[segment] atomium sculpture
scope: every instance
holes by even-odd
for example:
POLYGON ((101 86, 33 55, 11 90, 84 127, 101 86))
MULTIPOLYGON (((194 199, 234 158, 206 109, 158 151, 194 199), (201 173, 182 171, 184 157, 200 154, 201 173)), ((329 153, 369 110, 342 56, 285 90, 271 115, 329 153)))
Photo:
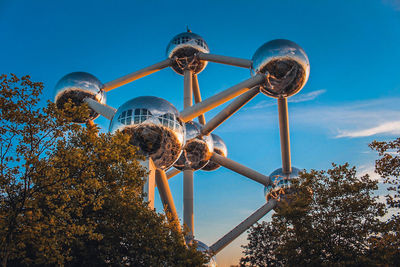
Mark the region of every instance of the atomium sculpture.
MULTIPOLYGON (((294 42, 281 39, 271 41, 264 44, 255 52, 251 60, 211 54, 208 45, 201 36, 188 31, 177 35, 170 41, 166 49, 167 59, 107 83, 103 84, 94 76, 83 72, 74 72, 63 77, 56 86, 55 103, 61 110, 70 99, 77 106, 87 103, 90 109, 89 118, 76 118, 75 123, 89 122, 101 115, 110 120, 110 132, 122 131, 130 135, 130 142, 139 148, 139 152, 148 159, 150 172, 144 191, 149 192, 157 186, 162 201, 170 220, 175 221, 179 226, 179 220, 167 180, 183 171, 184 194, 183 225, 189 229, 186 242, 194 242, 193 182, 194 170, 214 171, 222 166, 253 180, 263 185, 267 202, 241 223, 209 247, 198 241, 198 249, 204 252, 216 254, 270 211, 274 209, 283 195, 292 193, 290 179, 297 177, 300 170, 291 166, 287 98, 299 92, 308 80, 310 68, 307 56, 302 48, 294 42), (282 163, 282 167, 266 176, 239 163, 227 158, 227 148, 221 137, 212 133, 221 124, 252 99, 260 92, 277 100, 278 107, 282 163), (184 108, 180 113, 169 101, 153 96, 144 96, 133 98, 116 109, 105 104, 105 93, 116 88, 158 71, 170 66, 176 73, 184 76, 183 96, 184 108), (208 62, 213 62, 250 69, 251 77, 207 99, 202 101, 198 82, 197 74, 204 70, 208 62), (233 99, 235 99, 207 123, 203 114, 233 99), (192 121, 197 117, 199 123, 192 121)), ((149 207, 154 209, 154 194, 148 194, 149 207)), ((211 259, 209 266, 215 266, 215 259, 211 259)))

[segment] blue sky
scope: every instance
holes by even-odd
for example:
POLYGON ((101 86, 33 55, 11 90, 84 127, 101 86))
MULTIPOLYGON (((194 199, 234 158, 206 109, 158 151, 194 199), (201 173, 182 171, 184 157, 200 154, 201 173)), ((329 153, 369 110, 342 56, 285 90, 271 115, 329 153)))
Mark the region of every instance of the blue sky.
MULTIPOLYGON (((52 99, 54 85, 65 74, 75 71, 86 71, 96 76, 104 83, 164 59, 166 46, 173 36, 186 30, 187 25, 206 40, 212 53, 250 59, 257 48, 267 41, 279 38, 289 39, 303 47, 309 57, 311 68, 309 80, 301 92, 289 99, 292 162, 295 167, 310 169, 327 169, 332 162, 341 163, 347 162, 358 167, 361 173, 371 172, 377 155, 366 146, 373 140, 388 140, 400 135, 400 0, 272 1, 100 1, 44 1, 0 0, 0 45, 2 53, 0 61, 0 73, 30 74, 35 81, 43 81, 45 85, 43 100, 52 99)), ((210 245, 253 212, 265 202, 261 186, 228 170, 221 168, 213 173, 195 172, 195 229, 197 238, 210 245)), ((277 110, 275 100, 261 94, 215 131, 227 142, 230 158, 268 175, 281 165, 277 110)), ((169 68, 107 93, 107 104, 116 108, 130 98, 143 95, 153 95, 165 98, 181 110, 183 106, 183 79, 169 68)), ((198 77, 203 100, 251 76, 248 70, 210 63, 198 77)), ((221 267, 235 264, 240 256, 240 245, 245 242, 245 234, 216 256, 221 267)), ((176 176, 169 181, 178 211, 182 217, 182 176, 176 176)), ((106 131, 109 122, 102 117, 95 121, 106 131)), ((207 113, 205 118, 210 119, 219 109, 207 113)))

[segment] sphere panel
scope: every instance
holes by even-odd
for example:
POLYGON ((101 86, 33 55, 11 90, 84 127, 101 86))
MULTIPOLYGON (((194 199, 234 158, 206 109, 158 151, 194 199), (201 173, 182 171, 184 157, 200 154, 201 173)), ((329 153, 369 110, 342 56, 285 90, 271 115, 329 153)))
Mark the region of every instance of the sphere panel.
POLYGON ((130 135, 130 142, 139 148, 139 153, 147 157, 151 157, 157 168, 166 169, 170 167, 180 156, 185 140, 185 130, 183 122, 179 119, 177 110, 172 104, 165 100, 157 97, 147 96, 143 96, 131 100, 122 105, 117 111, 110 125, 110 132, 114 133, 115 131, 119 130, 130 135))
POLYGON ((308 58, 303 49, 295 43, 288 40, 278 39, 266 43, 257 50, 253 56, 253 68, 257 74, 258 73, 266 74, 266 81, 261 88, 262 93, 275 98, 282 97, 288 97, 293 95, 300 91, 308 80, 309 72, 309 63, 308 58))
MULTIPOLYGON (((197 241, 197 250, 202 252, 208 255, 209 256, 211 256, 212 255, 209 247, 204 243, 198 240, 195 240, 196 243, 197 241)), ((210 257, 210 261, 204 266, 211 267, 217 267, 217 263, 216 258, 217 257, 213 256, 211 257, 210 257)))
MULTIPOLYGON (((62 78, 57 84, 55 88, 55 103, 59 109, 63 109, 65 104, 70 99, 75 106, 79 106, 83 104, 85 98, 90 98, 95 100, 103 104, 105 103, 105 94, 101 87, 103 86, 101 83, 96 77, 88 73, 82 72, 75 72, 67 75, 62 78)), ((100 115, 90 108, 89 117, 83 118, 78 118, 73 122, 79 123, 83 123, 96 118, 100 115)))
MULTIPOLYGON (((214 152, 222 156, 227 157, 227 149, 226 145, 222 139, 217 135, 213 134, 211 134, 212 138, 213 138, 214 152)), ((202 170, 207 171, 212 171, 217 169, 221 166, 220 165, 212 161, 209 161, 202 169, 202 170)))
POLYGON ((276 170, 270 174, 271 184, 267 186, 265 186, 264 190, 264 194, 267 200, 271 199, 275 199, 280 200, 283 195, 292 193, 290 189, 291 189, 291 185, 290 180, 299 177, 300 169, 293 167, 292 168, 292 172, 289 174, 285 174, 282 172, 282 168, 280 168, 276 170))
POLYGON ((175 62, 171 66, 173 70, 179 74, 183 74, 185 69, 187 68, 191 70, 195 73, 200 73, 204 69, 207 64, 207 61, 202 61, 197 59, 196 54, 200 52, 205 53, 209 53, 209 49, 207 44, 204 39, 200 36, 191 32, 186 32, 179 34, 172 39, 168 45, 167 50, 167 57, 171 58, 175 58, 175 62))
POLYGON ((186 130, 186 140, 187 140, 182 153, 180 157, 174 165, 174 167, 180 170, 187 168, 191 169, 196 170, 203 168, 208 162, 211 156, 213 149, 213 141, 211 136, 201 136, 200 133, 201 127, 197 122, 190 121, 185 124, 186 130))

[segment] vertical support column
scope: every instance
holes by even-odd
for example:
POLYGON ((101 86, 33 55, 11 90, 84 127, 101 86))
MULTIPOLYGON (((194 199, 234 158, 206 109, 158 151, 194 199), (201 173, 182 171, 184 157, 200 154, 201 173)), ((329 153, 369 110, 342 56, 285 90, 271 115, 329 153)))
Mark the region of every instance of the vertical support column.
POLYGON ((156 167, 153 162, 151 158, 149 158, 144 161, 141 161, 141 165, 145 167, 149 172, 146 182, 144 186, 143 191, 146 195, 144 198, 145 202, 146 201, 150 203, 148 205, 150 209, 154 209, 154 202, 155 182, 155 175, 156 167))
POLYGON ((184 72, 184 108, 186 108, 192 106, 193 101, 192 100, 192 92, 193 80, 193 76, 192 78, 193 73, 191 70, 187 69, 185 69, 184 72))
MULTIPOLYGON (((194 215, 193 206, 194 208, 193 199, 193 169, 183 169, 183 189, 184 199, 183 204, 184 224, 189 230, 187 238, 189 241, 193 239, 194 235, 194 215)), ((184 69, 184 108, 192 106, 193 78, 193 72, 188 69, 184 69)))
POLYGON ((183 173, 184 179, 183 183, 184 199, 183 214, 184 212, 184 224, 188 228, 189 232, 187 236, 189 240, 192 240, 194 236, 194 204, 193 206, 194 200, 193 186, 194 178, 194 173, 192 169, 184 169, 183 173))
POLYGON ((282 165, 282 172, 285 174, 290 174, 292 170, 291 167, 290 144, 289 122, 288 115, 288 111, 287 98, 281 97, 277 99, 278 105, 279 120, 280 136, 281 145, 282 165))

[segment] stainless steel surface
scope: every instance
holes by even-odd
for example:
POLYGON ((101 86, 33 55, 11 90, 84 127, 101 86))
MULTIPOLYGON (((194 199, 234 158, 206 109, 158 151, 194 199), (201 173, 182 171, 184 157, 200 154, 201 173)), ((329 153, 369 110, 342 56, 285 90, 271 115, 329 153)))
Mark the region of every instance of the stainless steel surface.
POLYGON ((160 196, 162 202, 168 219, 172 222, 173 222, 177 230, 180 231, 181 229, 180 225, 179 220, 170 189, 166 175, 164 171, 160 169, 156 169, 155 172, 155 178, 158 189, 160 196))
MULTIPOLYGON (((227 157, 228 153, 226 145, 224 141, 219 136, 215 134, 211 134, 213 141, 214 146, 214 150, 213 152, 218 154, 224 157, 227 157)), ((211 160, 200 170, 208 171, 212 171, 217 169, 221 166, 220 165, 211 160)))
POLYGON ((172 38, 167 47, 166 53, 168 58, 175 59, 171 66, 173 70, 179 74, 183 74, 185 68, 189 68, 196 73, 200 73, 204 69, 208 62, 205 61, 201 61, 197 58, 196 54, 200 52, 209 53, 209 49, 207 44, 204 39, 200 36, 194 33, 190 32, 184 32, 179 34, 172 38))
POLYGON ((257 75, 240 83, 221 92, 199 103, 198 103, 191 107, 186 108, 180 112, 180 116, 183 121, 189 121, 198 116, 230 100, 235 97, 244 93, 256 86, 259 85, 265 81, 265 75, 261 74, 257 74, 257 75))
POLYGON ((85 98, 84 100, 92 110, 106 118, 110 120, 112 120, 112 119, 115 114, 117 110, 114 108, 105 104, 102 104, 97 101, 92 99, 93 98, 85 98))
POLYGON ((168 58, 169 59, 167 59, 155 64, 134 72, 117 79, 106 83, 104 84, 103 89, 106 92, 136 80, 149 75, 153 73, 172 65, 173 60, 168 58))
POLYGON ((175 176, 181 172, 181 171, 175 168, 170 168, 172 169, 169 169, 166 173, 168 179, 169 179, 175 176))
MULTIPOLYGON (((65 103, 67 103, 69 98, 75 106, 79 106, 83 104, 85 98, 90 98, 102 104, 105 104, 106 100, 105 92, 102 89, 103 85, 96 77, 88 73, 84 72, 74 72, 69 74, 68 74, 61 78, 55 87, 55 99, 54 101, 59 109, 63 109, 65 103)), ((89 116, 85 118, 76 118, 74 122, 79 123, 84 123, 90 120, 93 120, 99 116, 99 114, 93 110, 91 110, 89 116)))
POLYGON ((148 206, 150 209, 154 209, 154 196, 156 183, 155 180, 155 176, 156 168, 151 158, 149 158, 143 161, 140 161, 140 164, 147 169, 148 173, 147 177, 146 178, 146 182, 143 188, 143 193, 145 194, 144 201, 148 202, 148 206))
POLYGON ((209 61, 217 63, 225 64, 244 68, 251 68, 252 66, 252 60, 245 59, 232 57, 225 56, 212 54, 204 53, 198 53, 198 58, 201 60, 209 61))
MULTIPOLYGON (((212 253, 209 247, 204 243, 198 240, 195 240, 195 241, 197 244, 197 250, 203 252, 209 256, 213 255, 210 253, 212 253)), ((217 267, 217 262, 215 256, 211 256, 213 257, 210 257, 210 261, 204 266, 208 267, 217 267)))
POLYGON ((279 125, 280 131, 281 152, 283 173, 287 173, 285 174, 291 173, 291 161, 290 144, 289 121, 288 114, 288 110, 287 99, 285 98, 278 98, 277 102, 278 102, 279 125))
POLYGON ((210 160, 233 171, 238 173, 255 181, 265 186, 271 183, 269 177, 264 175, 245 166, 232 160, 222 156, 214 152, 212 155, 210 160))
POLYGON ((193 170, 189 169, 184 169, 183 172, 183 188, 184 194, 183 205, 184 223, 184 227, 187 227, 188 233, 186 237, 189 241, 193 239, 194 235, 194 191, 193 193, 194 188, 194 184, 193 170))
POLYGON ((290 187, 291 185, 290 180, 294 178, 298 178, 300 170, 298 168, 292 167, 292 172, 289 174, 284 174, 282 168, 280 168, 271 173, 269 177, 270 177, 271 183, 264 188, 264 194, 266 198, 267 202, 275 199, 280 201, 281 196, 290 193, 290 187))
POLYGON ((134 145, 139 147, 139 153, 147 157, 151 157, 157 168, 164 169, 168 169, 179 157, 185 142, 185 128, 184 123, 180 120, 178 112, 174 106, 166 100, 152 96, 142 96, 130 100, 118 108, 118 109, 110 124, 110 132, 113 133, 118 130, 130 134, 131 138, 130 142, 134 145))
POLYGON ((247 92, 243 94, 238 97, 231 103, 225 108, 221 111, 215 116, 202 128, 201 132, 203 135, 207 135, 213 131, 227 119, 231 116, 248 102, 252 99, 260 92, 259 87, 258 85, 247 92))
POLYGON ((186 108, 192 106, 193 102, 192 85, 193 85, 192 76, 193 72, 191 70, 187 69, 185 69, 184 72, 184 108, 186 108))
POLYGON ((269 212, 276 206, 276 202, 275 200, 271 200, 265 204, 251 215, 220 239, 211 246, 210 248, 214 253, 218 253, 219 252, 248 229, 259 220, 263 217, 269 212))
POLYGON ((183 151, 179 159, 175 162, 174 167, 180 170, 182 170, 186 168, 196 170, 203 168, 208 162, 214 149, 212 137, 210 136, 201 136, 200 132, 201 130, 201 125, 196 122, 190 121, 185 123, 186 133, 186 143, 183 149, 183 151))
MULTIPOLYGON (((193 93, 195 101, 196 104, 203 101, 202 100, 199 85, 198 81, 197 76, 195 73, 193 76, 193 83, 192 85, 193 93)), ((201 114, 198 116, 198 120, 201 125, 205 125, 206 123, 205 117, 204 114, 201 114)))
POLYGON ((308 80, 310 68, 308 57, 302 48, 292 41, 282 39, 278 39, 267 42, 259 48, 258 48, 252 58, 253 64, 253 68, 256 73, 262 73, 267 75, 266 81, 262 87, 262 92, 267 95, 275 98, 292 96, 301 90, 308 80))

